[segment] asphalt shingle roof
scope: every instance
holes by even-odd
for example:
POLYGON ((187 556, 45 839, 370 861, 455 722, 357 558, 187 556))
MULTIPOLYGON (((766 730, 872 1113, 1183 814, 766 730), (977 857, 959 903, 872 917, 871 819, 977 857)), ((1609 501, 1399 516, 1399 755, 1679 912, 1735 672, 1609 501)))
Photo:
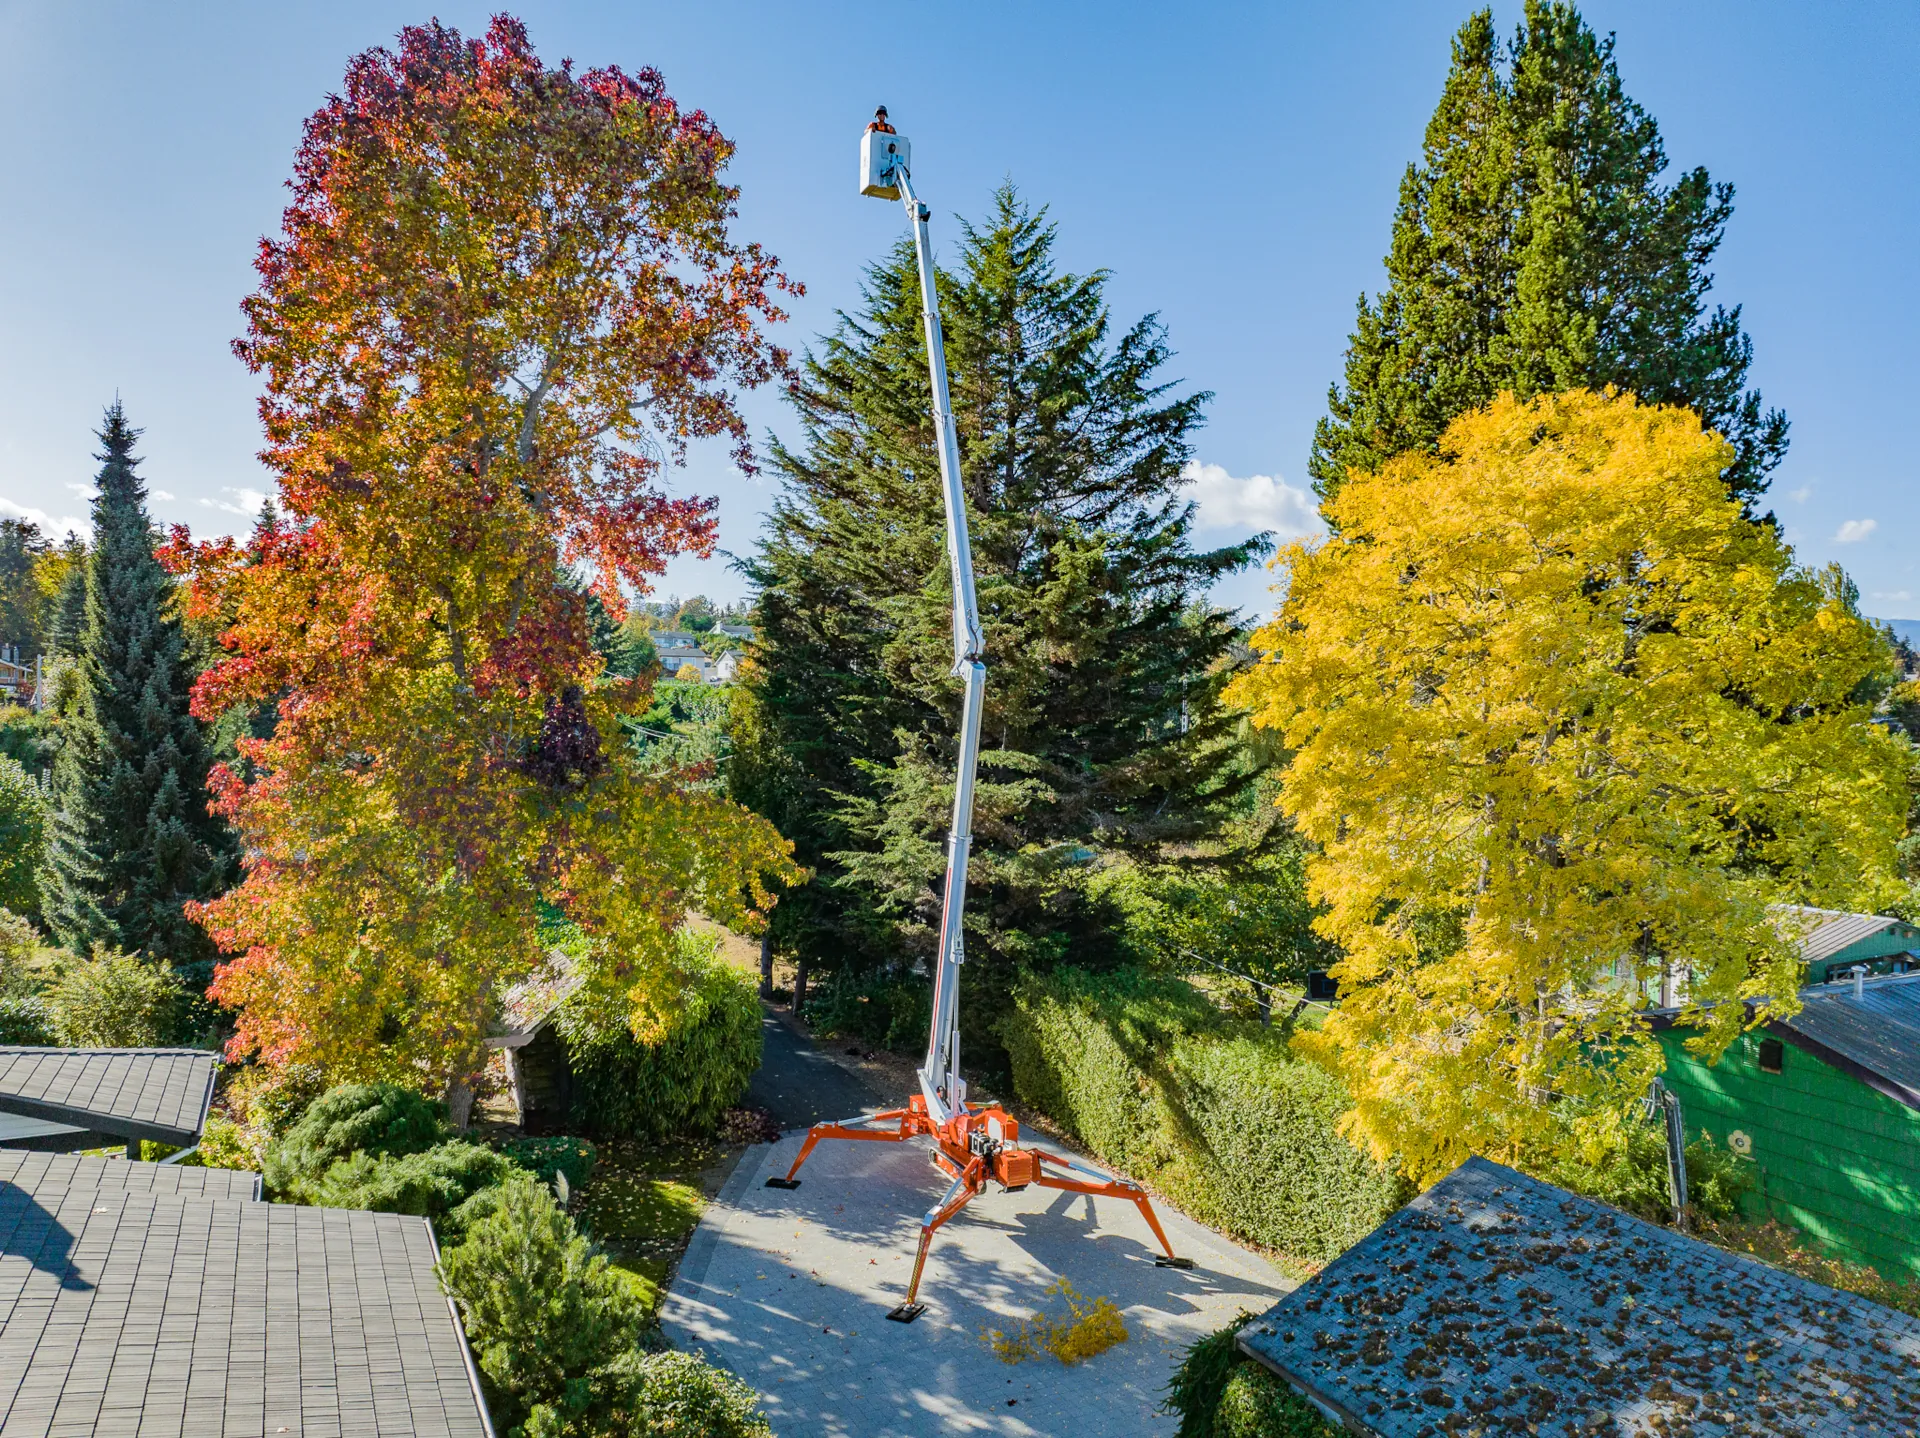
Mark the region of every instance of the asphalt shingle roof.
POLYGON ((177 1191, 135 1190, 132 1172, 164 1166, 66 1158, 102 1169, 26 1168, 54 1156, 24 1155, 0 1191, 0 1429, 10 1438, 71 1434, 122 1435, 405 1435, 409 1438, 490 1438, 490 1429, 454 1315, 434 1276, 435 1248, 427 1220, 400 1215, 279 1205, 186 1192, 189 1171, 166 1166, 177 1191), (125 1170, 115 1188, 102 1173, 104 1167, 125 1170))
POLYGON ((1858 1000, 1851 984, 1803 990, 1800 996, 1803 1006, 1797 1014, 1773 1021, 1771 1026, 1810 1042, 1815 1050, 1837 1055, 1884 1081, 1874 1086, 1920 1109, 1920 974, 1865 979, 1858 1000))
POLYGON ((189 1147, 199 1141, 213 1092, 215 1055, 197 1049, 78 1049, 0 1046, 0 1111, 62 1123, 131 1139, 147 1139, 189 1147))
POLYGON ((252 1172, 99 1158, 72 1154, 0 1149, 0 1182, 22 1189, 43 1208, 72 1189, 84 1189, 89 1193, 116 1191, 258 1201, 261 1195, 261 1176, 252 1172))
POLYGON ((1920 1320, 1706 1245, 1476 1157, 1437 1184, 1242 1331, 1240 1348, 1348 1420, 1356 1431, 1392 1438, 1422 1435, 1689 1435, 1693 1438, 1857 1438, 1920 1434, 1920 1320))

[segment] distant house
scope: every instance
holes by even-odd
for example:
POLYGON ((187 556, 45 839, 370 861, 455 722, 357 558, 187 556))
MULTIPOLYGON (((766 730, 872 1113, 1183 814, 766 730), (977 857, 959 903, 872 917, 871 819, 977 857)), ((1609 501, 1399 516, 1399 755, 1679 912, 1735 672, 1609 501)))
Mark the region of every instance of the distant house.
POLYGON ((1240 1332, 1238 1346, 1351 1432, 1381 1438, 1438 1438, 1442 1435, 1718 1435, 1893 1435, 1920 1432, 1920 1320, 1741 1257, 1475 1157, 1423 1194, 1240 1332))
POLYGON ((0 702, 29 703, 35 690, 37 665, 22 661, 16 646, 7 646, 0 654, 0 702))
POLYGON ((713 659, 695 645, 657 645, 657 649, 662 676, 670 679, 678 677, 683 667, 693 666, 702 682, 709 682, 713 659))
POLYGON ((1874 974, 1909 972, 1920 967, 1920 928, 1890 916, 1853 913, 1795 905, 1779 905, 1774 911, 1799 937, 1807 983, 1831 982, 1847 978, 1854 967, 1864 965, 1874 974))
POLYGON ((1805 1231, 1839 1254, 1896 1275, 1920 1276, 1920 974, 1873 977, 1856 984, 1825 984, 1802 991, 1802 1011, 1742 1036, 1711 1067, 1684 1048, 1689 1030, 1673 1027, 1671 1013, 1652 1016, 1668 1062, 1665 1081, 1680 1098, 1688 1133, 1727 1147, 1752 1164, 1757 1185, 1748 1200, 1750 1216, 1775 1218, 1805 1231))
POLYGON ((729 650, 713 662, 707 681, 717 685, 733 683, 738 674, 740 659, 738 652, 729 650))

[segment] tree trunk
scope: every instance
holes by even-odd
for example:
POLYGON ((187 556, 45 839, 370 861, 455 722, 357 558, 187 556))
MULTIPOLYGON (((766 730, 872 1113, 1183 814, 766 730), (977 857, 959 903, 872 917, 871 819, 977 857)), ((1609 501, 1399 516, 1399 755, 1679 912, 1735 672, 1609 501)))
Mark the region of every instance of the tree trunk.
POLYGON ((768 1000, 772 999, 774 947, 770 927, 763 935, 760 945, 760 998, 768 1000))
POLYGON ((798 957, 793 993, 791 1011, 796 1018, 801 1017, 806 997, 808 973, 808 959, 804 952, 798 957))

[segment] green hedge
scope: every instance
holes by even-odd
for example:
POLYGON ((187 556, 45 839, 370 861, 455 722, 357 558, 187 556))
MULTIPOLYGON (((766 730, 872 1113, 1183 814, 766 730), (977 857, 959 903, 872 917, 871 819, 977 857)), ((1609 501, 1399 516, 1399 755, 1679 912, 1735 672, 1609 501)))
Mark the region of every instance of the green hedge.
POLYGON ((1340 1438, 1342 1431, 1270 1372, 1239 1353, 1235 1336, 1255 1315, 1243 1312, 1234 1321, 1195 1344, 1169 1383, 1167 1406, 1180 1419, 1176 1438, 1340 1438))
POLYGON ((557 1023, 569 1049, 573 1078, 571 1126, 597 1136, 666 1137, 714 1128, 725 1110, 737 1102, 760 1063, 762 1014, 753 977, 711 955, 692 957, 690 984, 680 999, 675 1026, 658 1044, 638 1044, 623 1022, 584 1012, 582 1006, 563 1004, 557 1023))
POLYGON ((1043 977, 1026 975, 1015 985, 1014 1006, 1001 1028, 1019 1098, 1057 1121, 1107 1163, 1154 1186, 1201 1221, 1310 1263, 1330 1260, 1375 1227, 1408 1196, 1401 1180, 1347 1143, 1334 1126, 1347 1105, 1343 1090, 1326 1072, 1291 1054, 1283 1032, 1226 1019, 1182 981, 1126 970, 1104 976, 1063 969, 1043 977))

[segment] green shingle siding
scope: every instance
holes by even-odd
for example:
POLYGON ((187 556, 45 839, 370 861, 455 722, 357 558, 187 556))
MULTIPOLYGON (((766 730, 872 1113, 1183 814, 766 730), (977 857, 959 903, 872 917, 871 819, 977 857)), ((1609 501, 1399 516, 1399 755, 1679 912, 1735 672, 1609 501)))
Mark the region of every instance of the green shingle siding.
POLYGON ((1660 1034, 1668 1057, 1667 1083, 1681 1098, 1689 1134, 1707 1132, 1722 1146, 1735 1129, 1749 1135, 1759 1185, 1750 1205, 1755 1216, 1770 1216, 1804 1229, 1856 1261, 1870 1262, 1886 1272, 1920 1274, 1920 1114, 1786 1040, 1781 1074, 1767 1073, 1757 1066, 1759 1035, 1745 1035, 1712 1068, 1684 1050, 1685 1031, 1669 1031, 1660 1034))

